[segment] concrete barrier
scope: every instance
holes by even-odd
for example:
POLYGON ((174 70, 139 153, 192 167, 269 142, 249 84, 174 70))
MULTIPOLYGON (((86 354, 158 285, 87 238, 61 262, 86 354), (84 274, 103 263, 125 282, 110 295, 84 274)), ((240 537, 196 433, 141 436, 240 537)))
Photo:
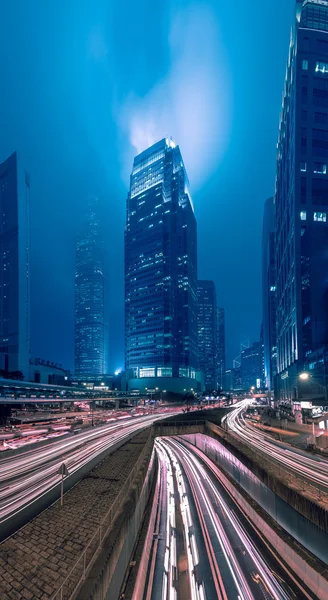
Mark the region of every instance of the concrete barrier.
POLYGON ((276 552, 276 557, 278 560, 282 559, 299 578, 311 591, 320 600, 326 600, 328 597, 328 579, 327 581, 328 570, 323 568, 318 570, 312 565, 271 527, 267 520, 262 517, 261 511, 256 508, 249 503, 246 498, 228 478, 223 472, 218 469, 218 477, 224 486, 232 496, 244 514, 251 522, 254 525, 260 536, 269 542, 276 552))
POLYGON ((112 600, 118 598, 129 562, 142 524, 144 512, 149 499, 156 471, 156 456, 150 447, 151 454, 146 457, 134 483, 122 507, 108 536, 104 543, 101 553, 95 563, 85 582, 73 598, 77 600, 112 600))
POLYGON ((205 434, 219 441, 226 448, 261 481, 280 498, 298 512, 326 533, 328 533, 328 512, 320 502, 320 497, 326 496, 319 488, 312 485, 298 477, 287 471, 281 466, 270 461, 269 457, 263 456, 221 428, 211 423, 206 422, 205 434))

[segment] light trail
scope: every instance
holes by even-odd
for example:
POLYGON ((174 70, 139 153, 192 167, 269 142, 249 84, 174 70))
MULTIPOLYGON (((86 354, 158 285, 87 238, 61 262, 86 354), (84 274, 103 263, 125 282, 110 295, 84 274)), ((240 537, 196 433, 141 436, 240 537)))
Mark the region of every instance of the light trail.
POLYGON ((288 445, 275 440, 269 435, 257 428, 251 425, 244 417, 247 407, 251 405, 252 400, 247 400, 242 402, 231 412, 224 419, 223 424, 226 423, 227 429, 231 434, 237 437, 249 446, 262 453, 272 461, 293 473, 300 478, 305 479, 328 492, 328 460, 322 457, 313 456, 305 451, 293 449, 288 445))
POLYGON ((160 461, 166 452, 173 466, 173 470, 177 481, 184 524, 184 533, 188 555, 188 568, 192 600, 201 600, 215 596, 207 593, 210 583, 208 578, 203 579, 204 560, 207 560, 207 569, 212 572, 212 583, 215 587, 217 599, 225 600, 229 599, 244 600, 289 600, 297 598, 310 598, 302 588, 297 588, 297 596, 293 589, 297 587, 295 579, 292 588, 275 572, 278 567, 270 555, 274 566, 264 558, 254 540, 255 534, 251 537, 238 515, 240 511, 218 482, 214 481, 213 476, 218 469, 203 453, 178 438, 164 438, 156 440, 160 461), (206 547, 206 557, 200 554, 200 547, 206 547))
POLYGON ((125 439, 131 434, 135 433, 149 426, 155 421, 163 418, 163 415, 150 415, 130 419, 125 423, 113 423, 84 432, 68 438, 63 438, 48 445, 32 449, 10 457, 0 459, 0 528, 7 520, 11 519, 60 483, 62 477, 58 473, 59 468, 64 461, 70 474, 75 473, 106 450, 125 439))

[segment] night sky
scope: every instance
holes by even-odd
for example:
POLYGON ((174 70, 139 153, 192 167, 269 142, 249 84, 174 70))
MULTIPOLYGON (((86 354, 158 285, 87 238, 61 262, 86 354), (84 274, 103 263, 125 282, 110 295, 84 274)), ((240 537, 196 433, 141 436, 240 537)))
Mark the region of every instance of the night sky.
POLYGON ((68 368, 73 368, 75 235, 84 214, 88 195, 98 195, 105 208, 108 238, 110 285, 110 370, 124 366, 123 242, 126 197, 134 154, 166 135, 171 135, 180 146, 190 180, 198 227, 199 278, 215 279, 218 303, 226 309, 228 365, 238 353, 240 340, 258 340, 261 320, 261 237, 263 205, 274 189, 276 145, 285 67, 295 0, 243 0, 190 2, 186 0, 124 0, 57 0, 51 3, 40 0, 2 2, 0 25, 0 162, 16 149, 31 178, 31 321, 33 355, 63 363, 68 368))

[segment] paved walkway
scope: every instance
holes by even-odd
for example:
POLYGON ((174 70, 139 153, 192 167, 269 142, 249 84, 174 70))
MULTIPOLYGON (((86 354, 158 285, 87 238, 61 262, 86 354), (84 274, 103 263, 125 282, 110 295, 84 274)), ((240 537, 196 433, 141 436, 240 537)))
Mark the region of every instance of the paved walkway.
POLYGON ((0 600, 49 600, 65 578, 79 557, 82 551, 94 533, 102 518, 109 509, 134 466, 148 438, 148 431, 143 431, 111 455, 95 468, 64 497, 64 508, 58 502, 42 513, 26 526, 0 545, 0 600))

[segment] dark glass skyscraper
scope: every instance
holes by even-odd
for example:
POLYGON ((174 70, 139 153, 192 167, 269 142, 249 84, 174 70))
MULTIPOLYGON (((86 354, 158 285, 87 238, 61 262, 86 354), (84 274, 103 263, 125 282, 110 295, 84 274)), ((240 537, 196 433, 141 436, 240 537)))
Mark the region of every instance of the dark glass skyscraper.
POLYGON ((199 280, 197 285, 198 307, 198 339, 199 365, 204 377, 205 391, 212 391, 217 389, 217 321, 216 291, 214 282, 207 280, 199 280))
POLYGON ((218 307, 217 310, 217 369, 218 387, 225 389, 226 384, 225 380, 226 366, 226 359, 225 336, 225 309, 218 307))
POLYGON ((279 398, 290 400, 298 395, 298 373, 307 367, 311 354, 328 343, 328 254, 326 250, 328 246, 328 81, 328 2, 324 0, 306 0, 296 4, 296 16, 291 38, 279 131, 276 186, 275 196, 277 317, 277 389, 279 398))
POLYGON ((97 198, 90 198, 86 222, 78 236, 76 250, 75 295, 75 375, 82 375, 87 374, 94 375, 107 373, 108 348, 106 276, 105 275, 105 256, 103 235, 100 223, 99 205, 97 198))
POLYGON ((249 348, 245 349, 241 352, 241 380, 242 388, 247 391, 253 387, 257 389, 261 389, 262 377, 262 349, 261 342, 254 342, 249 348))
POLYGON ((29 241, 29 220, 30 188, 29 177, 20 167, 16 151, 6 160, 0 164, 0 209, 1 213, 0 226, 0 369, 9 372, 21 371, 28 380, 29 368, 30 336, 30 320, 29 241))
POLYGON ((277 371, 276 323, 276 281, 275 258, 274 223, 274 207, 273 198, 269 198, 265 203, 263 220, 262 239, 262 290, 263 312, 263 343, 264 383, 265 387, 270 391, 274 389, 274 382, 277 371))
POLYGON ((127 200, 125 240, 125 362, 129 388, 155 388, 179 391, 192 387, 196 388, 198 361, 197 334, 197 229, 193 206, 189 190, 189 183, 179 147, 166 137, 135 157, 130 182, 130 189, 127 200))

